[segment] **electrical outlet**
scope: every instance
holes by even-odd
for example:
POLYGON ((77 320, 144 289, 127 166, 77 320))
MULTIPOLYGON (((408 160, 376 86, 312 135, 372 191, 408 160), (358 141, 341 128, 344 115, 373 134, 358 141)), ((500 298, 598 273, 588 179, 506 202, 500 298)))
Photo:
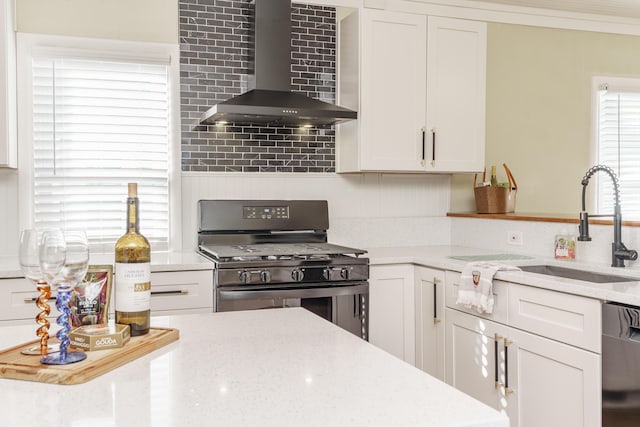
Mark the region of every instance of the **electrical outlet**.
POLYGON ((523 233, 520 231, 509 231, 507 234, 507 243, 511 245, 515 245, 522 246, 523 244, 523 233))

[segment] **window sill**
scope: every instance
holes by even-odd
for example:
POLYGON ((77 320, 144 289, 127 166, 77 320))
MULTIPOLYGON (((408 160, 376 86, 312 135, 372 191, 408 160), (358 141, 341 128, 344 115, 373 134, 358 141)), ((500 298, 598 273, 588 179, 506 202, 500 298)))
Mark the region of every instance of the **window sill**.
MULTIPOLYGON (((502 220, 525 221, 562 223, 579 224, 579 219, 578 214, 574 215, 560 214, 521 213, 520 212, 503 214, 480 214, 472 212, 448 212, 447 217, 470 218, 493 219, 502 220)), ((604 225, 612 225, 613 221, 609 219, 602 219, 590 218, 589 223, 591 224, 604 225)), ((640 227, 640 221, 623 221, 623 226, 640 227)))

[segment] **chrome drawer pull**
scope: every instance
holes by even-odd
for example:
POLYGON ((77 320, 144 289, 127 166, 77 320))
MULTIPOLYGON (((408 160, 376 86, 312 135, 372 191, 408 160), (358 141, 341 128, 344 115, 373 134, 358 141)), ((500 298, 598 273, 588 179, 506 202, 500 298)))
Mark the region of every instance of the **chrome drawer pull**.
POLYGON ((190 292, 187 290, 173 290, 171 291, 152 291, 151 294, 153 296, 162 296, 181 295, 186 295, 190 292))

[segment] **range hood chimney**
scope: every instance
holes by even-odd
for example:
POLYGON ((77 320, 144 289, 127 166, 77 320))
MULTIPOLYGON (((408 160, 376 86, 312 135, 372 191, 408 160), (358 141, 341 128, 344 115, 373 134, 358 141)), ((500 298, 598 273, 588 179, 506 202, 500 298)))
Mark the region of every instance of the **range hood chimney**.
POLYGON ((218 122, 259 123, 325 127, 357 118, 357 112, 333 104, 317 100, 291 91, 291 0, 254 0, 254 72, 249 84, 249 90, 245 93, 214 105, 202 115, 200 124, 214 124, 218 122))

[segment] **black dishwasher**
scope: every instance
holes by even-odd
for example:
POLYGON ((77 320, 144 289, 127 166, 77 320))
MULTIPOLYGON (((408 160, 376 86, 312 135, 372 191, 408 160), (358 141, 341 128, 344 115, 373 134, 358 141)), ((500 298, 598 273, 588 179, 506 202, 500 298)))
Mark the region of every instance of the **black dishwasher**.
POLYGON ((640 427, 640 307, 631 306, 617 303, 604 303, 602 307, 602 427, 640 427))

